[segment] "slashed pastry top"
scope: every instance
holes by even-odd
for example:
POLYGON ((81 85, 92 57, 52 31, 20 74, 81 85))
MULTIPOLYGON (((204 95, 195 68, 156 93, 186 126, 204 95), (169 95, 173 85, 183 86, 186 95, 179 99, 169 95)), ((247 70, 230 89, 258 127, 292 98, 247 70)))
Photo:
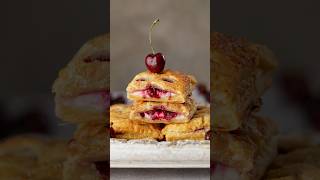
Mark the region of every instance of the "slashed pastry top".
POLYGON ((184 103, 191 94, 194 87, 196 83, 196 79, 192 76, 184 74, 180 72, 171 70, 166 70, 161 73, 153 73, 148 71, 142 72, 136 75, 132 81, 128 84, 127 89, 127 98, 133 100, 148 101, 167 102, 184 103))
POLYGON ((176 124, 169 124, 165 126, 162 130, 162 135, 163 133, 167 141, 186 140, 186 139, 193 140, 203 140, 207 139, 205 137, 207 132, 210 131, 210 108, 203 106, 199 106, 193 117, 190 121, 186 123, 176 124))
POLYGON ((53 85, 53 91, 56 95, 66 97, 72 97, 80 95, 80 94, 103 91, 109 91, 109 61, 110 63, 109 54, 109 34, 104 34, 93 39, 84 44, 67 65, 67 66, 60 71, 58 77, 55 81, 53 85))
POLYGON ((214 128, 227 131, 234 130, 240 127, 243 121, 248 117, 251 112, 256 110, 260 105, 260 97, 271 84, 272 80, 272 76, 271 75, 277 65, 275 58, 271 51, 266 47, 262 45, 252 43, 242 38, 236 38, 216 32, 211 35, 211 57, 210 61, 211 69, 211 84, 214 128))
POLYGON ((119 104, 115 105, 110 106, 110 129, 114 132, 112 136, 113 137, 123 139, 147 139, 145 138, 161 140, 164 137, 161 133, 161 125, 157 124, 149 124, 139 123, 135 121, 133 121, 129 119, 129 115, 131 107, 131 105, 128 105, 119 104))
POLYGON ((166 124, 175 123, 184 123, 189 121, 192 117, 196 110, 196 105, 192 98, 188 98, 185 103, 175 103, 159 102, 145 101, 147 102, 140 101, 134 102, 133 106, 132 106, 130 115, 130 119, 138 121, 141 121, 149 123, 162 123, 166 124))

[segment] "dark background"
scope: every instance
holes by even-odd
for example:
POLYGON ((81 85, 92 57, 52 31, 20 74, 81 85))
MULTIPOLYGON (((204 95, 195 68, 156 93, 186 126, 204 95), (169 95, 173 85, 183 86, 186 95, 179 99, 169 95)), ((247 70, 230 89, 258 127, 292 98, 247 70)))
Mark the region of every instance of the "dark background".
POLYGON ((279 68, 275 76, 274 86, 270 90, 264 97, 264 105, 262 109, 262 114, 270 117, 277 121, 280 127, 282 133, 309 133, 318 131, 320 122, 320 61, 319 57, 320 27, 319 19, 320 13, 319 9, 320 2, 315 0, 295 1, 284 0, 280 1, 274 0, 263 1, 245 0, 239 1, 229 0, 211 1, 211 30, 213 30, 237 36, 245 37, 251 41, 264 44, 274 51, 279 61, 279 68))
POLYGON ((105 32, 109 29, 109 3, 105 0, 83 1, 71 0, 65 1, 61 0, 51 1, 32 0, 30 1, 15 1, 6 0, 1 1, 0 16, 1 27, 0 30, 0 80, 1 84, 0 91, 0 137, 16 133, 35 131, 64 136, 68 133, 68 128, 54 117, 53 97, 51 93, 51 87, 53 82, 57 76, 58 70, 62 68, 88 39, 105 32))

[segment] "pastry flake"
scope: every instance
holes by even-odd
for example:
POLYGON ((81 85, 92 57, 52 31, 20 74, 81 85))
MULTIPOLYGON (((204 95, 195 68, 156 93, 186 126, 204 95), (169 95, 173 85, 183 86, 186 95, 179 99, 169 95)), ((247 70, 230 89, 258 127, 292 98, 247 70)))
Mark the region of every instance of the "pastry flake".
POLYGON ((110 64, 109 55, 109 34, 103 35, 93 39, 84 44, 73 58, 67 65, 67 66, 60 71, 58 77, 54 82, 52 90, 55 95, 56 112, 57 116, 66 121, 71 122, 82 122, 91 119, 104 120, 106 117, 106 112, 105 110, 109 108, 110 97, 109 92, 109 62, 110 64))
POLYGON ((180 103, 184 103, 191 94, 194 87, 196 83, 196 79, 192 76, 181 73, 177 71, 166 70, 159 74, 153 73, 148 71, 140 73, 134 77, 134 79, 128 84, 127 91, 127 95, 128 99, 136 101, 152 101, 161 102, 180 103))
POLYGON ((227 131, 234 130, 240 127, 250 114, 258 109, 261 103, 259 99, 266 89, 271 86, 272 78, 272 73, 277 66, 277 62, 269 49, 262 45, 251 43, 244 39, 236 38, 216 32, 212 34, 211 43, 211 57, 210 61, 211 65, 211 83, 213 114, 213 126, 215 129, 227 131))
POLYGON ((111 106, 110 111, 110 129, 112 129, 114 133, 113 136, 114 138, 131 139, 153 139, 160 140, 164 137, 161 133, 161 125, 159 124, 152 124, 140 123, 129 119, 129 114, 132 106, 130 105, 123 105, 117 104, 119 105, 115 105, 111 106))
POLYGON ((190 98, 188 98, 186 102, 182 104, 174 103, 157 102, 153 102, 149 101, 150 102, 139 101, 134 103, 131 109, 130 115, 130 119, 150 123, 163 123, 167 124, 172 123, 183 123, 187 122, 191 119, 194 114, 196 110, 196 105, 194 101, 190 98))

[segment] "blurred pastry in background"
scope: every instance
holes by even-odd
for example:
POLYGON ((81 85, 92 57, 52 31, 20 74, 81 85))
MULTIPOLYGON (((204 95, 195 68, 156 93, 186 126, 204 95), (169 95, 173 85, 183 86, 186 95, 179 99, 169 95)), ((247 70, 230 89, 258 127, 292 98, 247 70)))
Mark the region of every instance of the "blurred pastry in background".
POLYGON ((274 124, 270 120, 255 116, 250 118, 245 126, 235 131, 229 132, 212 132, 211 143, 211 177, 214 179, 230 179, 253 180, 260 179, 269 165, 277 154, 277 129, 274 124))
POLYGON ((211 83, 213 114, 213 128, 228 131, 238 129, 251 113, 259 108, 260 104, 260 99, 267 88, 271 86, 272 78, 272 73, 277 66, 277 62, 272 52, 267 47, 257 44, 251 43, 245 39, 233 37, 216 32, 211 35, 211 83))
POLYGON ((92 122, 84 123, 79 124, 75 132, 74 131, 73 139, 69 141, 68 148, 68 159, 64 163, 64 170, 63 175, 64 179, 70 180, 77 179, 106 179, 107 177, 106 173, 108 172, 109 166, 109 160, 107 138, 108 137, 106 124, 102 122, 96 122, 92 122))
POLYGON ((46 137, 41 137, 37 135, 32 135, 24 135, 16 136, 9 138, 5 140, 0 143, 0 179, 30 179, 41 180, 45 179, 50 180, 58 180, 62 179, 62 175, 63 163, 67 156, 66 150, 66 146, 67 142, 62 140, 55 139, 51 139, 46 137))
POLYGON ((79 159, 93 161, 97 160, 102 161, 106 161, 106 155, 108 150, 107 141, 107 128, 105 123, 93 122, 89 122, 87 123, 83 123, 78 125, 76 130, 74 133, 73 138, 69 141, 68 148, 69 155, 73 157, 77 157, 79 159))
POLYGON ((281 179, 290 180, 318 180, 320 176, 320 149, 319 145, 312 144, 310 138, 308 141, 306 137, 297 137, 296 141, 291 137, 287 137, 284 139, 291 139, 288 141, 281 141, 285 145, 281 145, 279 150, 283 150, 282 146, 287 147, 291 147, 287 153, 283 153, 277 156, 269 168, 265 175, 265 180, 283 180, 281 179), (310 143, 302 143, 301 140, 303 139, 310 143), (292 146, 296 144, 298 146, 292 146), (288 144, 285 143, 288 142, 288 144))
POLYGON ((109 107, 110 102, 109 85, 109 68, 110 64, 109 53, 109 34, 105 34, 88 41, 88 42, 83 45, 66 67, 61 70, 58 77, 53 84, 53 92, 55 93, 56 115, 63 120, 69 122, 78 122, 98 120, 99 121, 106 120, 107 115, 106 111, 109 107))

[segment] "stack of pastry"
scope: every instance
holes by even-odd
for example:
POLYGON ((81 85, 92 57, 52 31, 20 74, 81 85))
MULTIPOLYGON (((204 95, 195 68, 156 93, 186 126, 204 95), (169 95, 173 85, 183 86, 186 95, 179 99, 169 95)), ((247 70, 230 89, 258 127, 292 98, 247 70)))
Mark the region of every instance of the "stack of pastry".
POLYGON ((134 77, 127 87, 127 98, 133 101, 133 105, 115 105, 111 107, 110 115, 111 127, 113 131, 113 137, 125 139, 140 139, 149 138, 159 140, 165 140, 169 141, 186 139, 195 140, 204 140, 206 132, 209 131, 210 127, 209 108, 205 107, 197 107, 195 102, 191 97, 196 82, 195 77, 171 70, 166 70, 160 73, 155 73, 148 71, 140 73, 134 77))
POLYGON ((73 136, 68 145, 69 156, 64 165, 64 179, 99 179, 107 178, 109 157, 107 153, 108 152, 106 127, 110 100, 109 95, 109 35, 105 34, 89 41, 82 47, 65 68, 61 70, 58 77, 53 86, 53 91, 55 94, 56 115, 67 123, 73 123, 78 126, 73 136))
POLYGON ((212 171, 211 178, 220 180, 227 179, 255 180, 260 179, 266 169, 276 154, 276 127, 271 121, 265 118, 255 115, 261 105, 261 97, 265 91, 271 84, 271 75, 276 66, 276 61, 271 52, 264 46, 251 43, 244 39, 236 38, 219 33, 213 33, 211 39, 211 102, 213 123, 211 141, 211 163, 212 171))

